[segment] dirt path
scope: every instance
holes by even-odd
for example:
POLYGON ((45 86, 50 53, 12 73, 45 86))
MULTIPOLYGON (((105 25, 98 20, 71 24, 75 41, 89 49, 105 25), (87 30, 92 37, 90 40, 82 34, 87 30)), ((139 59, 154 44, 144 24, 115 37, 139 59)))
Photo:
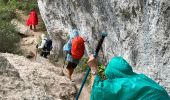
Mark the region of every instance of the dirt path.
MULTIPOLYGON (((79 97, 79 100, 90 100, 90 85, 89 87, 87 80, 83 88, 79 97)), ((74 73, 72 78, 73 78, 74 81, 78 90, 77 93, 79 91, 80 87, 82 84, 85 74, 85 72, 81 72, 83 73, 74 73)))
MULTIPOLYGON (((28 29, 29 31, 29 35, 27 36, 23 36, 21 40, 21 49, 25 52, 31 52, 35 54, 36 54, 36 46, 37 42, 41 35, 45 33, 45 31, 38 30, 41 28, 38 25, 37 27, 37 32, 35 32, 32 30, 28 29)), ((78 90, 79 90, 80 87, 84 78, 85 73, 74 73, 73 76, 74 83, 75 83, 78 90)), ((83 89, 79 98, 79 100, 89 100, 90 98, 90 88, 87 83, 86 83, 83 89)), ((20 17, 21 18, 19 22, 24 25, 23 29, 24 31, 24 28, 29 28, 25 23, 28 18, 29 17, 25 15, 23 11, 17 10, 16 11, 16 12, 20 17)), ((40 63, 44 63, 45 66, 44 60, 48 60, 49 59, 45 59, 41 57, 38 54, 36 60, 32 60, 40 63)), ((59 63, 61 64, 55 65, 61 68, 63 65, 63 63, 59 63)), ((40 23, 43 20, 39 20, 40 23)))
MULTIPOLYGON (((41 31, 39 25, 37 25, 37 30, 35 33, 34 31, 29 29, 29 35, 27 36, 23 36, 21 42, 21 49, 26 52, 34 52, 32 53, 36 54, 36 45, 41 35, 47 31, 41 31)), ((16 10, 16 12, 20 19, 20 21, 24 26, 29 28, 29 27, 25 25, 27 24, 25 24, 27 19, 28 19, 29 16, 25 15, 23 11, 19 10, 16 10)), ((39 20, 39 23, 42 23, 42 20, 39 20)))

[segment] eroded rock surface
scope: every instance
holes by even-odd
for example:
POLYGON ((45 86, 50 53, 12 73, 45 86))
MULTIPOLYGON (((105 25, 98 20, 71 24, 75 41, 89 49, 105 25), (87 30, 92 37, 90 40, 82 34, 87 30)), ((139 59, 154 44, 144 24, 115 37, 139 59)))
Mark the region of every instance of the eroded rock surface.
POLYGON ((74 84, 67 79, 66 77, 62 76, 59 75, 60 71, 60 69, 56 67, 51 64, 45 59, 42 58, 41 60, 39 59, 38 58, 36 62, 28 60, 24 57, 11 54, 4 53, 0 53, 0 99, 3 100, 73 100, 74 97, 76 93, 76 89, 74 84))
POLYGON ((60 57, 62 53, 62 47, 64 43, 65 38, 72 29, 72 28, 77 27, 80 31, 80 33, 87 36, 89 41, 88 48, 86 49, 90 50, 94 49, 96 45, 96 40, 100 39, 99 38, 99 33, 102 31, 106 31, 108 34, 104 42, 103 47, 104 56, 107 62, 114 56, 123 56, 139 73, 143 73, 149 76, 158 82, 165 87, 168 92, 170 93, 170 46, 170 1, 168 0, 38 0, 40 11, 46 26, 49 33, 53 39, 54 43, 54 51, 56 57, 60 57))

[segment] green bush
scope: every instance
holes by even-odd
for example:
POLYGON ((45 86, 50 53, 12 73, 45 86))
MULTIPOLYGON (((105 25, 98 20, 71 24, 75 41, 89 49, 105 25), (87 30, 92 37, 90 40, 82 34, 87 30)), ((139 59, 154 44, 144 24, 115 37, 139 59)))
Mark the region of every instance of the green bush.
POLYGON ((27 3, 25 2, 16 2, 16 8, 20 10, 25 10, 26 8, 27 3))
POLYGON ((0 0, 0 10, 14 11, 16 10, 16 2, 18 1, 14 0, 6 0, 8 1, 4 0, 0 0), (5 2, 4 3, 4 1, 5 1, 5 2))
POLYGON ((43 21, 41 22, 39 22, 39 30, 44 31, 46 31, 46 27, 43 21))
POLYGON ((9 22, 4 21, 0 20, 0 43, 1 47, 0 48, 0 52, 16 53, 20 53, 20 49, 18 48, 20 48, 19 44, 20 40, 20 38, 18 34, 15 29, 15 26, 13 25, 9 22))
POLYGON ((30 14, 28 13, 34 8, 38 13, 39 11, 38 4, 36 0, 22 0, 20 3, 19 0, 0 0, 0 11, 2 9, 13 10, 13 11, 17 9, 25 11, 26 14, 30 14))
MULTIPOLYGON (((87 63, 88 59, 87 57, 83 57, 80 62, 77 68, 76 67, 76 72, 80 73, 81 72, 86 72, 88 68, 88 67, 87 63)), ((104 76, 105 66, 99 62, 98 69, 98 75, 102 78, 100 79, 104 79, 102 80, 106 79, 105 74, 104 76)))
POLYGON ((14 6, 11 0, 9 4, 8 1, 9 0, 0 0, 0 20, 8 21, 8 22, 12 20, 12 19, 16 17, 15 10, 16 9, 15 4, 14 6))
POLYGON ((20 2, 17 0, 18 1, 15 0, 13 0, 17 2, 15 3, 16 7, 16 8, 20 10, 25 11, 26 14, 30 14, 28 13, 33 9, 35 9, 38 13, 39 11, 38 5, 36 0, 23 0, 20 2))
POLYGON ((15 18, 16 16, 15 11, 16 7, 15 5, 16 1, 14 0, 0 0, 0 47, 1 45, 0 50, 0 52, 16 53, 18 53, 16 54, 21 53, 20 50, 19 41, 20 43, 20 37, 16 31, 15 28, 15 26, 11 24, 11 20, 15 18))
POLYGON ((104 73, 105 69, 105 66, 101 64, 99 65, 98 66, 98 75, 102 78, 100 79, 104 79, 102 80, 106 79, 106 77, 104 73))
POLYGON ((0 11, 0 20, 8 21, 9 23, 14 17, 15 19, 16 15, 13 11, 1 10, 0 11))
POLYGON ((88 67, 87 63, 88 59, 89 58, 83 57, 78 65, 76 69, 76 73, 77 71, 78 73, 87 71, 88 67))

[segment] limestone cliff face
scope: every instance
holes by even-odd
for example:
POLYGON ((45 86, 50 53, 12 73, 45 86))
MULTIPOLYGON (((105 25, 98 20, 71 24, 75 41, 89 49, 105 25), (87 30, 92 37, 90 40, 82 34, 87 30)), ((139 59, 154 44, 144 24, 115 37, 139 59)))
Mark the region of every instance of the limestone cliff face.
POLYGON ((169 38, 170 30, 170 0, 38 0, 40 11, 48 31, 53 39, 55 43, 55 47, 54 51, 59 57, 62 52, 62 47, 64 43, 65 37, 74 27, 78 28, 80 30, 81 34, 85 34, 88 38, 89 41, 88 46, 89 51, 90 49, 95 47, 96 40, 99 38, 99 33, 102 31, 107 31, 108 35, 105 40, 103 46, 103 50, 105 58, 106 58, 108 62, 110 58, 117 55, 122 56, 139 72, 143 72, 158 82, 166 88, 170 92, 170 80, 169 82, 170 74, 169 75, 170 67, 170 36, 169 38))

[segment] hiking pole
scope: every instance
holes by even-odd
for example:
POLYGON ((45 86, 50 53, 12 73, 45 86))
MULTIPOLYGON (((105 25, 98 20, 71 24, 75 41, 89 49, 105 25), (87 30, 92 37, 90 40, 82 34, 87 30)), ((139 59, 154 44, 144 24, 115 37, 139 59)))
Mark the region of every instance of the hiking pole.
MULTIPOLYGON (((95 59, 98 55, 98 53, 102 45, 104 39, 107 35, 107 33, 102 32, 102 36, 99 42, 98 43, 98 44, 94 53, 94 54, 95 59)), ((76 100, 78 100, 78 99, 83 88, 88 76, 90 71, 91 71, 90 67, 89 66, 85 76, 79 91, 77 95, 76 96, 76 100)))

